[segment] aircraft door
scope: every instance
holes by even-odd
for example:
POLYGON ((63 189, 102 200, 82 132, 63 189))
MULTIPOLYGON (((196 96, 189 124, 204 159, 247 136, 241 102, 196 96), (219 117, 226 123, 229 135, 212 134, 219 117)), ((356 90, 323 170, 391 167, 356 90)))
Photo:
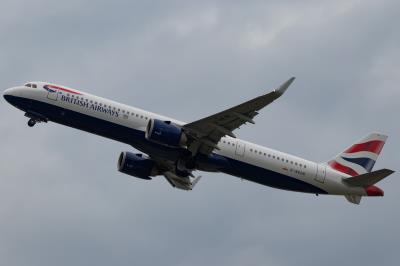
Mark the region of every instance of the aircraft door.
POLYGON ((325 165, 317 164, 317 170, 315 180, 319 182, 324 183, 326 175, 326 167, 325 165))
POLYGON ((236 155, 240 156, 244 156, 245 152, 245 144, 240 141, 237 141, 236 144, 236 155))

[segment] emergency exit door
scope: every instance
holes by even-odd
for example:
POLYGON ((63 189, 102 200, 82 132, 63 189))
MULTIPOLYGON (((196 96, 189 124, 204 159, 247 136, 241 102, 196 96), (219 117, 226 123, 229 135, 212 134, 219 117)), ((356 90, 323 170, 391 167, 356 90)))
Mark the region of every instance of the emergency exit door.
POLYGON ((317 164, 317 169, 315 181, 316 180, 319 182, 324 183, 326 175, 326 165, 317 164))

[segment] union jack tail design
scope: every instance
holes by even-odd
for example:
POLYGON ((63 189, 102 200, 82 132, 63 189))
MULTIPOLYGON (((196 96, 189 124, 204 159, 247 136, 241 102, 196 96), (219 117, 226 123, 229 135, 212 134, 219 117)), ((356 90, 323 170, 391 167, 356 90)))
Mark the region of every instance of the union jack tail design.
POLYGON ((327 163, 332 168, 340 172, 347 174, 351 176, 356 176, 367 173, 371 171, 386 141, 387 136, 379 133, 372 133, 362 139, 355 144, 351 146, 332 160, 327 163))

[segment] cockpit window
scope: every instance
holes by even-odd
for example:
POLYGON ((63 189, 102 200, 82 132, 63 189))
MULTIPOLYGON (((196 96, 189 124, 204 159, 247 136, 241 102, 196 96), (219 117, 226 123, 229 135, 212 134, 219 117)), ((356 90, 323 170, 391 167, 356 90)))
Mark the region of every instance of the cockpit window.
POLYGON ((37 88, 37 85, 36 84, 28 83, 24 85, 27 87, 34 88, 37 88))

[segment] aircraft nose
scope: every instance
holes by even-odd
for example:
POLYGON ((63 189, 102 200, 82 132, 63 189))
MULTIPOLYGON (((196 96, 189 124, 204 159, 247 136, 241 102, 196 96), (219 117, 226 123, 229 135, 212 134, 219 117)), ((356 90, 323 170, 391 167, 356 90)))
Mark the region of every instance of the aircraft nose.
POLYGON ((6 89, 3 94, 3 96, 5 99, 6 100, 9 102, 9 99, 11 95, 12 97, 12 92, 13 88, 8 88, 10 89, 6 89))
POLYGON ((12 103, 10 102, 13 96, 18 96, 18 88, 14 87, 12 88, 6 89, 3 94, 3 96, 7 102, 12 103))

